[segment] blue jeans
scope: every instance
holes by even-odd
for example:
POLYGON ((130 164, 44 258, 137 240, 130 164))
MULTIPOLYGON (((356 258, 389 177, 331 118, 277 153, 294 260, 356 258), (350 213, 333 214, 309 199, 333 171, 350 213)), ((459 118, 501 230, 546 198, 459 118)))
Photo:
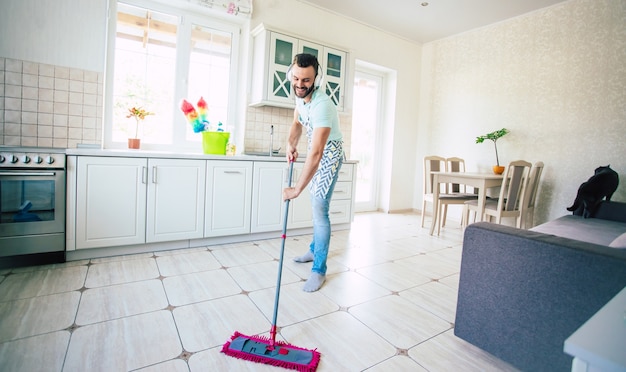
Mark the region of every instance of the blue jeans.
POLYGON ((329 248, 331 233, 331 228, 329 216, 329 208, 330 202, 339 173, 337 170, 329 189, 325 197, 316 197, 314 192, 311 193, 311 198, 313 221, 313 238, 310 246, 310 250, 314 258, 312 267, 312 271, 322 275, 326 275, 327 265, 327 257, 329 248))

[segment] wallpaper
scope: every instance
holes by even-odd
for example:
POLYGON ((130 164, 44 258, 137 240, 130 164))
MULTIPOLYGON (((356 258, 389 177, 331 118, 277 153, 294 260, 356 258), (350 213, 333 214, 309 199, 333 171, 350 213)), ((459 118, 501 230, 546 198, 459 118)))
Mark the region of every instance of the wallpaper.
POLYGON ((495 162, 493 142, 474 144, 477 136, 505 127, 512 132, 497 142, 500 164, 520 159, 532 162, 543 161, 545 166, 540 185, 535 223, 541 223, 568 213, 565 208, 571 205, 580 184, 592 176, 596 166, 609 165, 619 173, 622 182, 612 200, 626 201, 626 0, 572 0, 501 23, 424 45, 426 73, 423 87, 432 93, 421 101, 426 119, 420 125, 426 125, 430 144, 419 157, 436 153, 443 156, 459 156, 465 158, 470 171, 488 171, 495 162))

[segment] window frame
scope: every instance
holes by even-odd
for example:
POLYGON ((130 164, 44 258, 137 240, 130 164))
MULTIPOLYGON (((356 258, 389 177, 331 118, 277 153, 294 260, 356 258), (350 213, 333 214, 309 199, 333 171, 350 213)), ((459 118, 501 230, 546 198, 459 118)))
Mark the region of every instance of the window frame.
POLYGON ((106 63, 105 69, 103 113, 103 140, 102 145, 104 149, 127 149, 127 142, 114 142, 112 138, 113 112, 113 78, 115 61, 117 22, 117 2, 133 6, 141 7, 179 17, 181 22, 178 26, 177 47, 183 47, 188 52, 181 52, 177 49, 175 73, 174 102, 172 102, 172 111, 181 115, 174 114, 172 126, 172 144, 154 144, 142 142, 141 149, 146 150, 194 152, 202 153, 201 136, 198 133, 198 141, 186 141, 185 131, 189 125, 180 110, 179 103, 184 98, 194 103, 199 97, 186 97, 188 89, 188 76, 190 39, 186 38, 194 24, 232 34, 231 43, 230 72, 227 117, 223 122, 233 128, 237 127, 239 109, 237 105, 239 96, 238 92, 241 82, 239 78, 240 74, 241 34, 249 24, 249 20, 225 14, 218 13, 214 10, 185 2, 171 0, 166 4, 156 0, 110 0, 109 5, 106 63))

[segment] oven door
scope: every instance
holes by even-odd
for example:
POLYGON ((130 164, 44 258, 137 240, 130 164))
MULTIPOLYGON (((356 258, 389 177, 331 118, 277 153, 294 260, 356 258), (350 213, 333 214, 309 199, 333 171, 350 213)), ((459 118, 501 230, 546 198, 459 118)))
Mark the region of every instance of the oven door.
POLYGON ((10 170, 0 170, 0 238, 12 238, 24 236, 65 233, 65 171, 61 169, 42 169, 28 170, 12 169, 10 170))

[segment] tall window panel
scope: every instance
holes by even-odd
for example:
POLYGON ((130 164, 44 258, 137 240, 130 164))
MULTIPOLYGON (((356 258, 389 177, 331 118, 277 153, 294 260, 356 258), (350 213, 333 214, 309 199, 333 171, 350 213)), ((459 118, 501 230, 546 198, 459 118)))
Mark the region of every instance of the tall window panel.
POLYGON ((141 137, 141 149, 174 150, 179 149, 195 151, 200 149, 201 135, 194 132, 180 110, 180 103, 183 98, 194 104, 202 97, 208 103, 208 119, 213 124, 223 123, 223 128, 229 129, 236 111, 233 100, 233 90, 237 85, 237 55, 239 26, 188 11, 145 0, 130 0, 117 3, 114 53, 112 73, 112 88, 110 124, 105 123, 105 147, 124 148, 128 138, 141 137), (152 113, 139 123, 138 130, 135 120, 127 117, 131 107, 140 107, 152 113))

